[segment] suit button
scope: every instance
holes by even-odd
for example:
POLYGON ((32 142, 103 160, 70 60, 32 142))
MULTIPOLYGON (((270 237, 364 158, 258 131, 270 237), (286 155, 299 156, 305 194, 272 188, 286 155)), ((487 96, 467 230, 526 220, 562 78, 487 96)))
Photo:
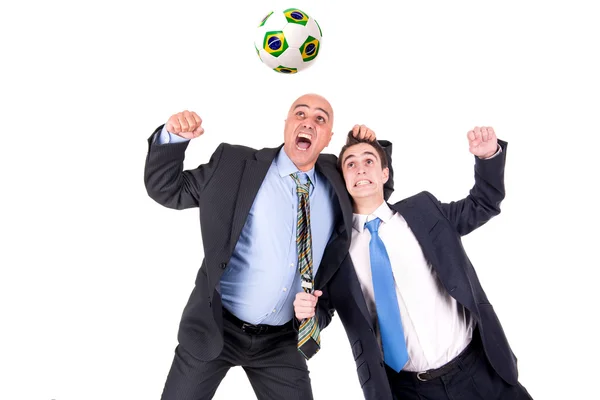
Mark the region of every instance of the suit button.
POLYGON ((380 366, 383 368, 384 367, 384 363, 382 362, 380 362, 380 366))
POLYGON ((225 269, 227 265, 226 263, 221 263, 220 266, 221 269, 225 269))
POLYGON ((369 328, 369 332, 372 333, 373 333, 373 329, 371 328, 369 328))
POLYGON ((208 305, 209 303, 209 307, 212 307, 212 303, 209 301, 208 305))

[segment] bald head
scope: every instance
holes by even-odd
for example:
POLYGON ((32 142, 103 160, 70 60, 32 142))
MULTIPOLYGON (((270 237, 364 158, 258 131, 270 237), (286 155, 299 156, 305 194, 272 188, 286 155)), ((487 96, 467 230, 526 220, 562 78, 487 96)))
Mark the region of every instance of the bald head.
POLYGON ((311 93, 302 95, 294 101, 289 110, 285 124, 284 135, 284 151, 292 161, 297 166, 299 170, 307 171, 313 168, 320 153, 329 143, 333 134, 332 130, 333 122, 333 110, 330 103, 322 96, 311 93))
POLYGON ((333 124, 333 110, 331 105, 327 99, 320 95, 312 93, 308 93, 310 94, 305 94, 296 99, 290 108, 289 113, 293 113, 294 109, 300 105, 312 105, 317 108, 319 108, 328 115, 332 126, 333 124))

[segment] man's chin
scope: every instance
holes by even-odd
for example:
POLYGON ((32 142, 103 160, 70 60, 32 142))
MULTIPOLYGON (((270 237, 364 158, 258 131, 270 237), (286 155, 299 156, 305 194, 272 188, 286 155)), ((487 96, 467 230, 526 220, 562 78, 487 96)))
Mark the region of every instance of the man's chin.
POLYGON ((375 189, 374 191, 373 188, 363 188, 365 189, 357 188, 352 188, 351 192, 350 190, 349 192, 352 198, 366 198, 371 197, 376 195, 375 189))
POLYGON ((308 162, 315 162, 319 154, 315 152, 311 147, 305 150, 299 149, 295 146, 291 150, 291 154, 287 154, 293 162, 297 162, 296 161, 305 163, 308 162))

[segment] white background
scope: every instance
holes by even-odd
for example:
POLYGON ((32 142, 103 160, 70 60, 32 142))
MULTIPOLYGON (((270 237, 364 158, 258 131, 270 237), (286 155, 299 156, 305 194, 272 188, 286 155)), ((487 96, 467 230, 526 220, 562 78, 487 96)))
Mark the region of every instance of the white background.
MULTIPOLYGON (((147 196, 142 179, 148 136, 174 112, 195 109, 205 121, 206 134, 189 145, 186 168, 206 162, 220 141, 269 148, 282 143, 284 118, 291 102, 302 93, 317 92, 330 99, 336 114, 333 139, 327 151, 337 154, 352 124, 367 123, 380 137, 394 141, 395 201, 426 189, 445 201, 464 198, 473 183, 473 158, 468 152, 466 132, 476 125, 492 125, 500 138, 509 141, 506 170, 506 195, 501 214, 463 241, 519 359, 520 379, 535 399, 593 398, 597 385, 598 331, 591 327, 597 318, 598 221, 598 130, 600 103, 599 20, 592 1, 503 1, 405 2, 355 1, 134 1, 70 2, 60 1, 15 1, 0 7, 0 111, 4 134, 0 146, 1 207, 0 276, 0 400, 158 400, 171 363, 179 320, 202 257, 197 210, 175 211, 160 207, 147 196), (293 76, 275 74, 259 62, 253 44, 255 27, 271 8, 299 7, 318 19, 324 34, 320 56, 311 68, 293 76)), ((315 399, 363 399, 345 332, 336 318, 322 336, 322 351, 309 363, 315 399)), ((255 399, 243 370, 236 367, 224 379, 214 399, 255 399)))

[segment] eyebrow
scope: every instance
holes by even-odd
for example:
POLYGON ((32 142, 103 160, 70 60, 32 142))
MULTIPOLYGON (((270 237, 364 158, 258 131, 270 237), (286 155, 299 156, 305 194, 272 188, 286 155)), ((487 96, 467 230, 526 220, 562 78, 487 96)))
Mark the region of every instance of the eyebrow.
MULTIPOLYGON (((370 155, 375 158, 378 159, 375 153, 368 151, 361 153, 362 156, 366 155, 370 155)), ((345 164, 348 159, 351 158, 356 157, 356 156, 352 154, 345 157, 342 164, 345 164)))
MULTIPOLYGON (((294 108, 294 110, 298 108, 299 107, 304 107, 311 108, 308 105, 304 104, 297 104, 294 108)), ((319 107, 316 107, 316 109, 321 111, 326 114, 328 118, 330 117, 328 112, 325 110, 319 107)))

